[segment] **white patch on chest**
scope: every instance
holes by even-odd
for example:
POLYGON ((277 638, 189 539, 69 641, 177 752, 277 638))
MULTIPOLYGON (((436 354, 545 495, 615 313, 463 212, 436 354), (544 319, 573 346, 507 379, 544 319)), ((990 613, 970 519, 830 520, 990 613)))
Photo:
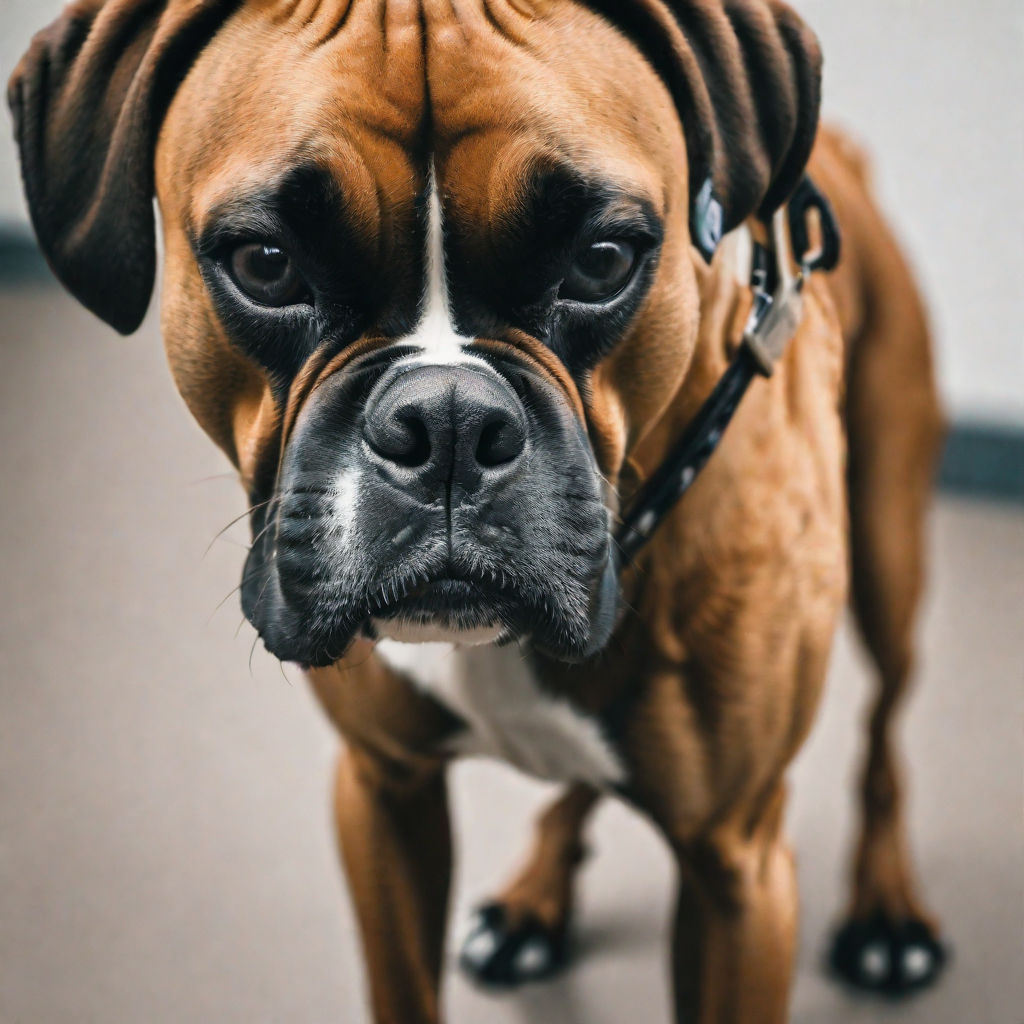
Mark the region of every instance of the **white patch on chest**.
POLYGON ((467 756, 483 756, 503 760, 532 775, 552 781, 579 781, 601 786, 623 781, 623 768, 596 721, 579 712, 566 699, 551 697, 540 688, 530 666, 516 645, 469 647, 447 643, 408 644, 386 639, 376 645, 376 653, 389 665, 465 721, 466 729, 455 736, 448 746, 453 752, 467 756))

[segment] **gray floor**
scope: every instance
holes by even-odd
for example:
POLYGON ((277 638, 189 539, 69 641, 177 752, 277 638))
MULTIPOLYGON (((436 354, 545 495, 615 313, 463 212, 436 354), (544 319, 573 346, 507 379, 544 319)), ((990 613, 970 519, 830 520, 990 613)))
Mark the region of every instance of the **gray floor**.
MULTIPOLYGON (((237 580, 245 529, 241 525, 203 554, 210 540, 244 505, 218 454, 192 425, 172 388, 152 322, 133 340, 116 339, 55 291, 35 286, 0 294, 0 574, 5 590, 0 621, 0 1022, 65 1022, 364 1022, 363 991, 352 921, 334 858, 328 815, 328 779, 335 743, 297 673, 282 671, 254 646, 232 596, 217 606, 237 580)), ((842 875, 851 822, 849 784, 866 686, 859 655, 846 633, 839 642, 826 706, 797 771, 792 821, 803 888, 802 951, 792 1020, 801 1024, 883 1021, 937 1024, 1021 1024, 1024 1018, 1024 857, 1021 720, 1024 667, 1024 516, 1017 510, 942 501, 933 528, 934 577, 923 628, 922 686, 905 727, 914 773, 913 828, 927 890, 956 947, 956 965, 937 992, 895 1009, 846 996, 823 978, 819 966, 825 935, 843 896, 842 875)), ((619 806, 606 806, 593 829, 596 857, 586 871, 579 937, 583 961, 564 981, 495 1001, 451 974, 447 999, 454 1024, 667 1022, 663 943, 670 887, 666 854, 642 824, 619 806)), ((520 850, 526 822, 545 789, 494 765, 467 764, 454 773, 460 856, 457 918, 503 874, 520 850)))

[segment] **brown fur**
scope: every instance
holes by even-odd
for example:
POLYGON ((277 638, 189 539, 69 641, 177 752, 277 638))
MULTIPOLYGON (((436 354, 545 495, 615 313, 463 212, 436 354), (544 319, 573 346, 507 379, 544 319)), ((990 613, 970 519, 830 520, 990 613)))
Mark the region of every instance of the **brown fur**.
MULTIPOLYGON (((695 166, 711 168, 732 222, 744 219, 800 168, 801 90, 778 101, 793 121, 777 135, 748 126, 774 113, 757 78, 750 83, 718 2, 693 3, 730 70, 692 101, 708 137, 681 130, 673 97, 700 75, 678 26, 669 68, 655 68, 614 26, 575 0, 251 0, 239 8, 208 1, 200 30, 176 0, 154 5, 124 76, 150 76, 125 101, 158 136, 154 174, 166 245, 162 321, 171 369, 194 417, 233 460, 250 494, 273 478, 296 416, 312 388, 383 339, 373 332, 332 362, 308 364, 280 406, 265 375, 229 342, 199 274, 191 245, 214 209, 244 183, 274 180, 302 151, 329 167, 384 266, 401 267, 424 171, 421 150, 428 88, 432 142, 448 216, 473 225, 483 250, 530 166, 556 156, 613 174, 649 199, 667 226, 656 282, 638 317, 583 392, 542 344, 517 334, 480 343, 514 346, 558 387, 587 426, 602 471, 625 503, 705 399, 736 345, 750 299, 720 255, 708 268, 691 246, 687 226, 695 166), (185 21, 204 50, 195 62, 164 44, 185 21), (744 182, 731 144, 752 155, 759 176, 744 182), (737 97, 740 130, 720 110, 729 90, 737 97), (171 98, 165 95, 177 59, 188 73, 171 98)), ((544 685, 591 714, 627 707, 616 748, 627 772, 622 795, 650 818, 677 856, 681 878, 673 961, 678 1020, 714 1024, 779 1024, 786 1018, 797 912, 793 865, 782 830, 786 770, 813 722, 852 562, 853 604, 882 681, 864 783, 864 826, 850 912, 922 918, 907 851, 889 721, 912 668, 912 625, 921 579, 922 522, 940 428, 924 317, 910 276, 868 193, 861 160, 839 134, 821 134, 809 170, 834 203, 846 246, 841 269, 810 281, 802 325, 772 379, 755 383, 715 457, 623 582, 630 610, 602 657, 580 667, 542 663, 544 685)), ((450 859, 443 742, 457 726, 449 714, 388 670, 360 642, 341 663, 309 673, 325 710, 347 741, 336 780, 338 833, 362 929, 377 1024, 437 1023, 450 859)), ((141 143, 102 151, 111 181, 87 169, 75 187, 87 198, 53 213, 42 179, 75 159, 40 105, 39 55, 47 46, 73 50, 67 21, 27 57, 12 86, 23 145, 33 211, 58 273, 101 314, 111 309, 110 281, 83 280, 78 269, 91 234, 75 228, 90 197, 119 187, 148 201, 152 181, 131 177, 141 143)), ((513 916, 529 912, 553 928, 566 927, 583 822, 597 795, 577 785, 542 818, 529 863, 501 897, 513 916)), ((783 4, 731 4, 754 18, 771 54, 810 36, 783 4)), ((71 19, 112 29, 140 0, 78 3, 71 19)), ((130 330, 145 308, 147 285, 132 280, 131 310, 117 324, 130 330)), ((637 0, 636 7, 665 22, 673 5, 637 0)), ((59 108, 64 124, 81 121, 82 110, 59 108)), ((792 81, 780 62, 772 80, 792 81)), ((808 41, 807 75, 817 61, 808 41)))

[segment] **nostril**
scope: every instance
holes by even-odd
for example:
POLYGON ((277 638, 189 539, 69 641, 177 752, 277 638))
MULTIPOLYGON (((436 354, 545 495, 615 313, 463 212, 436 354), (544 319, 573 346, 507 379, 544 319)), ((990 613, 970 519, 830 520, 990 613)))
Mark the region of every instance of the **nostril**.
POLYGON ((407 413, 391 417, 384 425, 374 424, 374 429, 367 430, 367 438, 371 447, 377 454, 389 461, 407 468, 420 468, 429 461, 431 454, 431 445, 429 431, 425 422, 418 415, 407 413))
POLYGON ((491 468, 506 464, 516 459, 524 450, 525 440, 521 428, 514 422, 502 418, 491 420, 484 425, 480 433, 475 454, 477 462, 484 467, 491 468))

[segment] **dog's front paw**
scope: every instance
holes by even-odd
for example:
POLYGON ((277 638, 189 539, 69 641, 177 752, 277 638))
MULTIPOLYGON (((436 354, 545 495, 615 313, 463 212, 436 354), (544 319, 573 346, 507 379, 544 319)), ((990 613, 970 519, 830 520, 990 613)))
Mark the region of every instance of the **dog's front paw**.
POLYGON ((565 932, 550 929, 530 914, 513 924, 504 906, 494 903, 480 908, 474 915, 459 957, 461 967, 475 981, 486 986, 507 988, 545 979, 556 973, 566 964, 567 956, 565 932))
POLYGON ((903 996, 929 986, 939 977, 948 959, 948 951, 927 924, 913 919, 896 922, 880 913, 866 920, 850 920, 836 932, 830 954, 830 966, 839 977, 855 987, 893 997, 903 996))

